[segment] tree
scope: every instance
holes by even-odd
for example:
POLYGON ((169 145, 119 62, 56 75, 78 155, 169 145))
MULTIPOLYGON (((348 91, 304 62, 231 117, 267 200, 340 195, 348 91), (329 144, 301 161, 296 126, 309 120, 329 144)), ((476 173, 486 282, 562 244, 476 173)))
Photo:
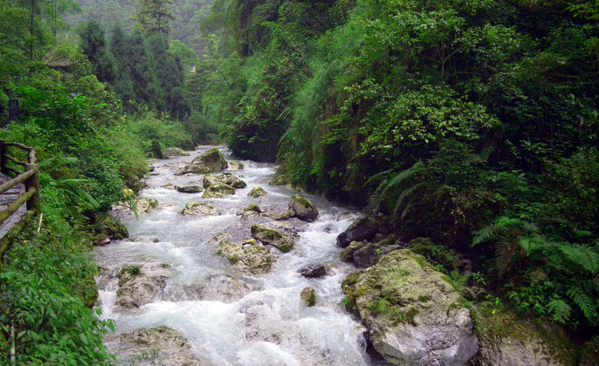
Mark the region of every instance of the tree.
POLYGON ((140 26, 146 36, 152 35, 156 33, 168 34, 170 31, 169 21, 173 20, 174 18, 172 14, 170 6, 173 4, 173 0, 138 0, 137 5, 137 10, 133 18, 140 26))
POLYGON ((114 59, 107 48, 105 41, 105 34, 104 30, 98 22, 94 20, 91 20, 79 29, 78 33, 80 37, 80 45, 84 53, 92 64, 92 71, 97 77, 99 81, 112 83, 115 80, 114 59))

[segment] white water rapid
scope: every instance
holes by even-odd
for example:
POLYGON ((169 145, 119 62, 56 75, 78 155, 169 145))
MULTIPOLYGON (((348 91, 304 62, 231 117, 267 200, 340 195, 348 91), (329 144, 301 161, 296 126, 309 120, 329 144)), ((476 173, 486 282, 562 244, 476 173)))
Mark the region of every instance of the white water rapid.
MULTIPOLYGON (((96 262, 106 270, 114 270, 131 263, 163 262, 170 265, 172 273, 164 288, 151 302, 138 308, 124 309, 117 306, 117 279, 106 276, 99 278, 101 317, 115 320, 117 334, 164 325, 174 329, 186 337, 194 353, 213 366, 369 366, 386 364, 373 361, 366 352, 362 325, 342 308, 341 282, 355 267, 339 262, 340 249, 335 245, 336 237, 358 216, 358 212, 335 206, 318 196, 306 195, 318 208, 321 216, 314 222, 300 226, 294 249, 286 254, 281 253, 274 263, 274 270, 266 275, 243 276, 230 269, 227 261, 216 254, 216 245, 210 241, 213 236, 239 224, 240 218, 235 212, 256 201, 261 207, 271 205, 286 206, 291 196, 297 192, 283 186, 268 185, 274 174, 275 165, 243 161, 244 170, 226 170, 248 183, 246 188, 236 190, 234 195, 216 199, 201 198, 201 193, 180 193, 168 185, 201 184, 202 176, 195 174, 174 176, 175 169, 210 147, 203 147, 187 156, 151 162, 155 169, 140 197, 157 199, 163 207, 148 214, 140 214, 138 220, 131 214, 123 219, 132 239, 113 242, 96 250, 96 262), (216 276, 229 275, 245 284, 251 290, 232 300, 219 295, 218 281, 209 281, 216 276), (188 201, 208 202, 223 213, 219 216, 184 216, 179 213, 188 201), (296 271, 302 266, 315 263, 329 265, 329 275, 316 279, 304 278, 296 271), (308 285, 316 289, 317 305, 309 308, 300 298, 300 292, 308 285), (269 195, 256 199, 247 197, 247 193, 257 185, 265 189, 269 195), (199 299, 196 290, 198 284, 206 287, 199 299)), ((243 236, 251 238, 249 231, 243 236)))

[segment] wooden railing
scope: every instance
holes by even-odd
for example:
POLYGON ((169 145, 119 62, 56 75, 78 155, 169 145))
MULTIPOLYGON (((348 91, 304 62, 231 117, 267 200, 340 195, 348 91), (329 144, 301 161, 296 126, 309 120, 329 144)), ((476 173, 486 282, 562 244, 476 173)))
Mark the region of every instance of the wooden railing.
POLYGON ((4 193, 11 188, 20 183, 24 183, 25 187, 25 192, 0 213, 0 225, 5 221, 25 203, 28 211, 33 214, 40 212, 40 195, 38 171, 38 167, 36 153, 36 149, 22 144, 0 140, 0 170, 3 174, 14 178, 0 185, 0 194, 4 193), (22 150, 21 155, 26 157, 27 161, 21 161, 9 155, 9 147, 15 147, 22 150), (23 167, 23 171, 17 170, 17 166, 23 167), (12 161, 12 167, 7 164, 12 161))

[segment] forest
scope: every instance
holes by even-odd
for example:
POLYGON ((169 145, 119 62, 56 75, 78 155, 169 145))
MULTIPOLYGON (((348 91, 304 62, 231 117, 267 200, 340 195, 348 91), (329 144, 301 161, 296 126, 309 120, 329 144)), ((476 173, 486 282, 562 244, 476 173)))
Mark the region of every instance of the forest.
POLYGON ((23 364, 101 365, 113 362, 100 340, 113 325, 94 316, 90 307, 95 302, 94 267, 88 253, 111 206, 140 192, 140 180, 147 172, 147 157, 158 157, 167 146, 190 148, 202 143, 224 143, 239 158, 280 164, 275 180, 384 217, 393 232, 406 242, 419 237, 430 238, 429 259, 443 267, 453 282, 475 281, 490 294, 478 304, 560 328, 572 344, 574 360, 591 348, 599 356, 599 2, 580 0, 388 0, 253 0, 175 1, 0 0, 0 118, 4 126, 0 138, 39 148, 44 223, 39 230, 22 234, 13 240, 19 243, 2 260, 0 304, 0 352, 7 355, 10 327, 22 330, 18 335, 23 364), (473 268, 467 280, 441 258, 450 254, 470 258, 473 268), (9 123, 8 101, 19 99, 19 119, 9 123))

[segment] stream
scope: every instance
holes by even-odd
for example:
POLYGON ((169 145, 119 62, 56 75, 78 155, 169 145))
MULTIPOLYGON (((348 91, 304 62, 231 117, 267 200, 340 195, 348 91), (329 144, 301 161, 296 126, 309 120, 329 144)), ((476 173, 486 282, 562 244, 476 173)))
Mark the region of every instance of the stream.
MULTIPOLYGON (((318 207, 320 215, 316 221, 309 223, 291 220, 298 233, 293 250, 286 254, 271 248, 278 258, 273 262, 274 268, 270 273, 246 277, 232 270, 227 260, 216 254, 216 245, 210 240, 219 232, 231 232, 240 237, 251 238, 250 231, 241 226, 237 211, 256 201, 260 207, 286 207, 291 196, 298 192, 287 187, 268 185, 275 172, 276 165, 242 160, 244 170, 225 170, 247 182, 247 186, 224 198, 201 198, 202 193, 180 193, 172 186, 190 184, 201 185, 203 175, 198 174, 174 175, 175 170, 212 146, 204 146, 186 156, 150 161, 155 168, 147 179, 147 186, 139 197, 158 199, 160 208, 137 218, 131 213, 121 218, 129 230, 130 238, 96 248, 95 258, 102 271, 98 278, 99 300, 103 319, 114 319, 116 328, 114 336, 141 328, 166 326, 176 330, 186 338, 193 353, 210 366, 360 366, 388 365, 371 359, 367 353, 363 326, 342 307, 341 281, 355 268, 338 260, 342 250, 335 245, 337 235, 347 228, 358 215, 358 211, 336 206, 319 196, 304 195, 318 207), (170 274, 163 289, 148 304, 125 309, 117 305, 118 279, 101 273, 115 272, 127 264, 142 264, 151 262, 167 263, 170 267, 170 274), (208 202, 222 213, 217 216, 184 216, 179 213, 188 201, 208 202), (329 274, 320 278, 304 278, 297 269, 309 264, 326 264, 329 274), (236 296, 222 294, 221 278, 233 279, 245 290, 236 296), (300 292, 309 285, 316 290, 316 306, 309 307, 300 298, 300 292), (268 195, 257 199, 248 197, 247 193, 256 186, 262 187, 268 195)), ((224 148, 219 147, 228 161, 234 160, 224 148)), ((119 360, 122 365, 132 364, 119 360)))

